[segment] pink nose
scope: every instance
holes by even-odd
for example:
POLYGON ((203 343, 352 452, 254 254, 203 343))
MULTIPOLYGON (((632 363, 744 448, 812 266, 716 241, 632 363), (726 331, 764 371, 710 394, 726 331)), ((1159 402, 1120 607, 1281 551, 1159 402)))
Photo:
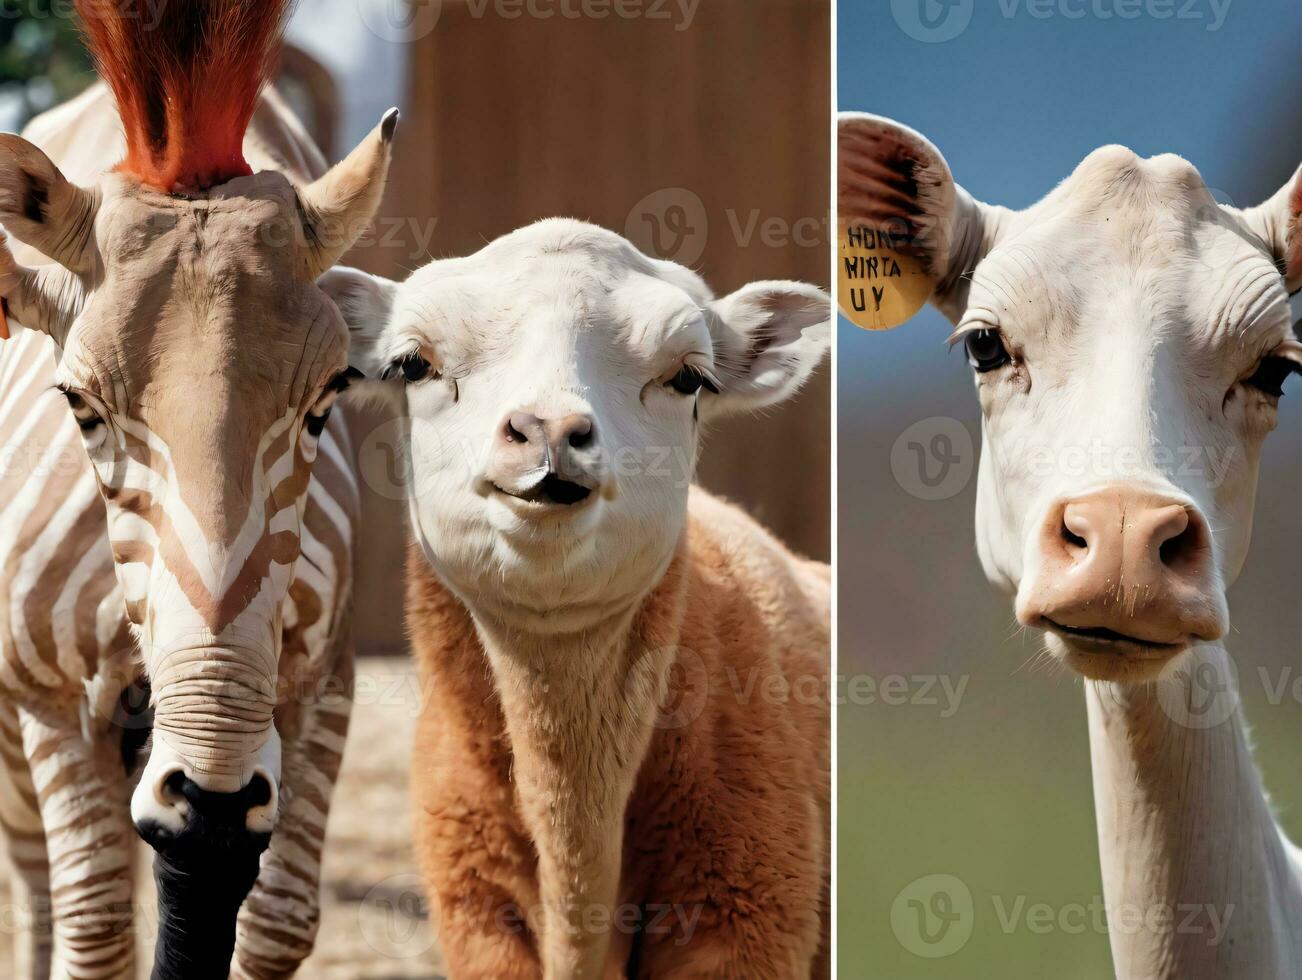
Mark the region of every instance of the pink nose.
POLYGON ((1120 635, 1152 644, 1176 644, 1221 638, 1228 626, 1224 600, 1218 584, 1209 528, 1197 509, 1169 498, 1123 488, 1111 488, 1052 507, 1037 536, 1038 566, 1030 588, 1018 598, 1018 620, 1036 627, 1055 626, 1096 636, 1120 635))
POLYGON ((515 412, 508 416, 501 433, 503 440, 510 445, 527 445, 546 450, 549 459, 556 460, 563 458, 565 448, 583 449, 591 442, 593 434, 593 422, 590 414, 572 413, 556 419, 541 419, 529 412, 515 412))

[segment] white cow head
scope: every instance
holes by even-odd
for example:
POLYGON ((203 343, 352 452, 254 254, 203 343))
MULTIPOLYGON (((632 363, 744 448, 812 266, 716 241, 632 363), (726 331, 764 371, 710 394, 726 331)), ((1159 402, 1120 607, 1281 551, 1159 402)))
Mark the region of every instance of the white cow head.
POLYGON ((700 278, 682 266, 649 258, 612 232, 577 221, 552 219, 515 231, 468 257, 432 262, 401 284, 338 267, 320 281, 340 307, 353 333, 353 362, 369 376, 402 380, 411 445, 410 508, 414 532, 437 571, 471 607, 532 628, 570 630, 642 596, 668 562, 684 524, 689 484, 695 468, 700 422, 720 412, 769 406, 793 393, 822 358, 829 344, 830 300, 821 290, 796 282, 756 282, 716 301, 700 278))
POLYGON ((1049 649, 1087 677, 1128 681, 1153 680, 1197 641, 1218 640, 1229 628, 1225 592, 1241 568, 1249 542, 1260 446, 1275 424, 1282 383, 1302 361, 1290 324, 1288 293, 1302 285, 1302 253, 1293 226, 1301 201, 1295 180, 1259 208, 1243 211, 1216 204, 1193 165, 1171 154, 1144 160, 1118 145, 1098 149, 1044 200, 1020 213, 979 203, 956 185, 940 152, 919 134, 879 117, 845 113, 840 120, 840 215, 882 228, 929 270, 937 285, 931 299, 957 326, 952 340, 966 348, 983 410, 983 446, 977 499, 977 546, 988 577, 1014 595, 1018 622, 1047 632, 1049 649))

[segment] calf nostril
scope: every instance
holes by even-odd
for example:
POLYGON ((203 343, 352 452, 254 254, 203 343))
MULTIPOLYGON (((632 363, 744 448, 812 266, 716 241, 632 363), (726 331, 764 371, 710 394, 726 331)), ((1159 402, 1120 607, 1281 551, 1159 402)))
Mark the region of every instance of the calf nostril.
POLYGON ((585 418, 575 421, 567 439, 572 448, 581 449, 587 446, 592 442, 593 432, 593 426, 591 420, 585 418))
POLYGON ((523 444, 528 442, 528 436, 523 432, 516 428, 514 418, 509 418, 505 424, 504 435, 508 442, 523 444))

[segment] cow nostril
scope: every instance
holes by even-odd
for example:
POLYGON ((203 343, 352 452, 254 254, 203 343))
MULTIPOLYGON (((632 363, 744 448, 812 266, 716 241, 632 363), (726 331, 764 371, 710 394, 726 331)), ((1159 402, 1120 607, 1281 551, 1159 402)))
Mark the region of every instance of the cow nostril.
POLYGON ((1088 547, 1087 539, 1075 533, 1063 523, 1061 530, 1061 534, 1062 538, 1066 543, 1074 548, 1085 551, 1088 547))
POLYGON ((1194 559, 1199 547, 1199 536, 1194 523, 1190 522, 1181 532, 1163 542, 1159 547, 1159 553, 1162 564, 1168 568, 1177 569, 1187 564, 1194 559))

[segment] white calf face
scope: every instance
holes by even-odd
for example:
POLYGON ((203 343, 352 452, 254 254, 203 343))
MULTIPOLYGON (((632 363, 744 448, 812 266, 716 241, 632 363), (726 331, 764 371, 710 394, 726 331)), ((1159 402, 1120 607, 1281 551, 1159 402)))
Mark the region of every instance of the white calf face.
MULTIPOLYGON (((1260 214, 1217 206, 1193 166, 1172 155, 1143 160, 1119 146, 1093 152, 1052 195, 1017 215, 977 204, 951 185, 947 256, 933 259, 940 304, 957 322, 954 338, 972 363, 983 412, 983 447, 978 488, 977 542, 986 575, 1013 595, 1019 622, 1046 631, 1049 649, 1089 677, 1124 680, 1155 678, 1194 642, 1220 639, 1229 626, 1224 591, 1241 569, 1249 542, 1260 446, 1275 423, 1281 385, 1300 359, 1291 329, 1286 289, 1287 243, 1273 249, 1260 214), (968 268, 942 268, 952 258, 968 268)), ((882 172, 906 172, 915 186, 934 186, 944 161, 916 159, 929 143, 898 129, 893 151, 877 155, 882 172)), ((884 121, 857 117, 881 145, 884 121)), ((921 229, 928 201, 906 222, 921 229)), ((878 201, 883 200, 888 177, 876 181, 878 201)))
POLYGON ((667 562, 682 530, 702 420, 724 408, 765 405, 792 393, 827 349, 829 301, 818 289, 794 283, 758 283, 715 302, 698 276, 679 266, 647 258, 615 234, 581 223, 554 219, 514 232, 467 258, 431 263, 400 285, 337 269, 322 280, 354 330, 355 361, 370 375, 403 381, 411 448, 411 517, 419 539, 434 566, 469 603, 513 619, 545 620, 556 629, 640 596, 667 562))

